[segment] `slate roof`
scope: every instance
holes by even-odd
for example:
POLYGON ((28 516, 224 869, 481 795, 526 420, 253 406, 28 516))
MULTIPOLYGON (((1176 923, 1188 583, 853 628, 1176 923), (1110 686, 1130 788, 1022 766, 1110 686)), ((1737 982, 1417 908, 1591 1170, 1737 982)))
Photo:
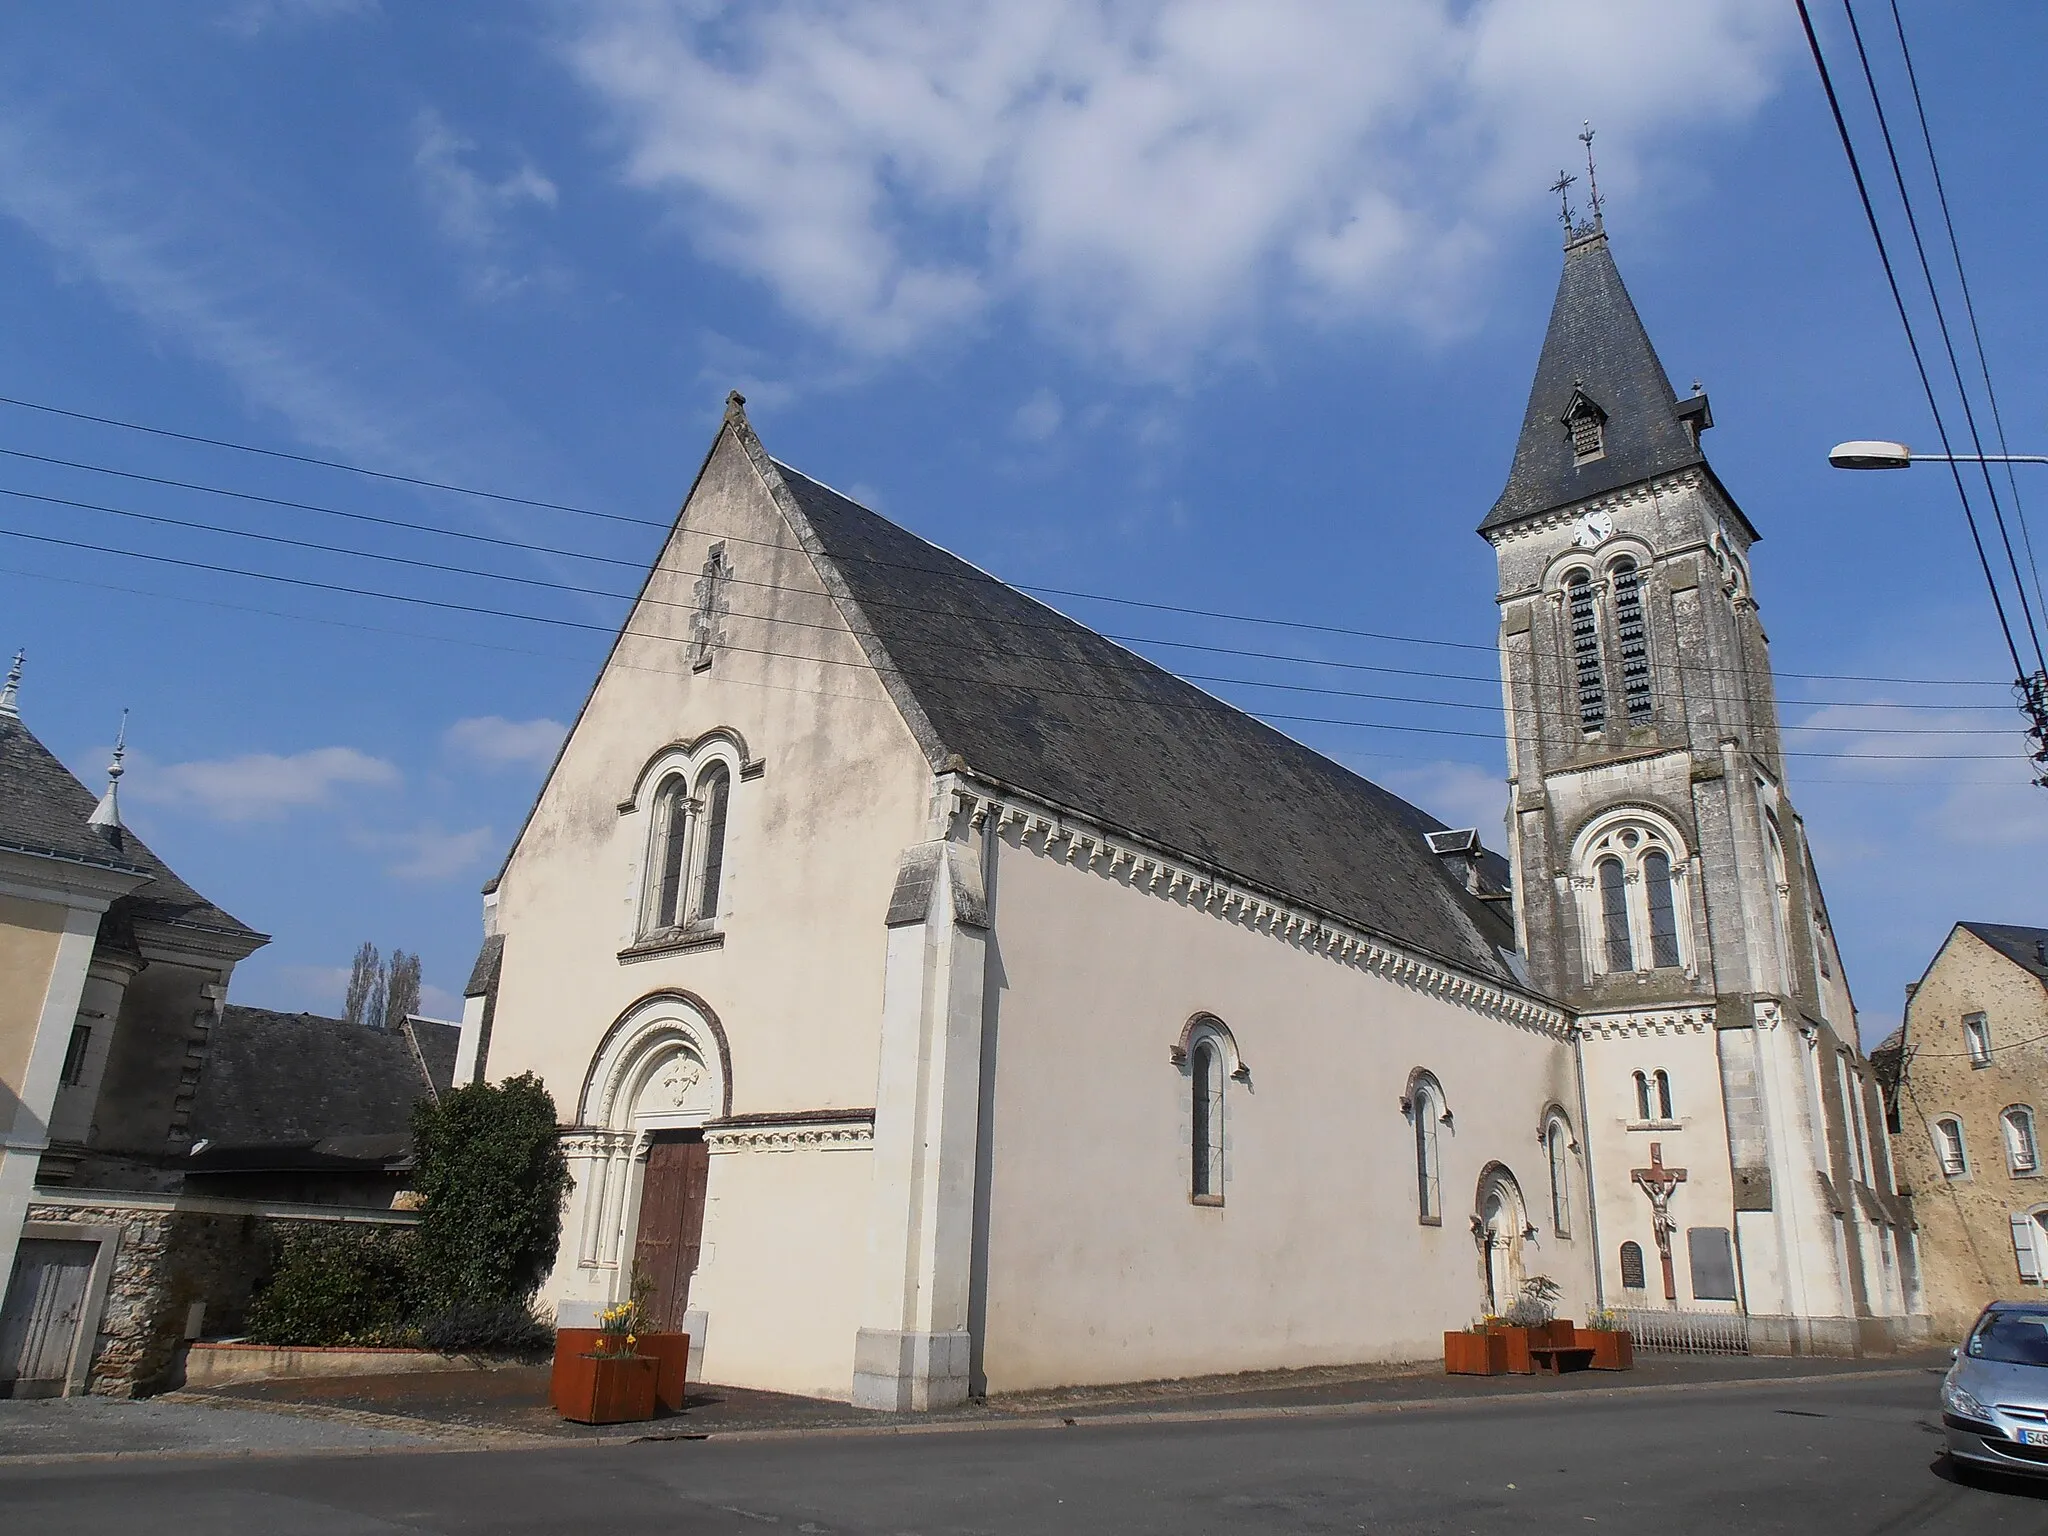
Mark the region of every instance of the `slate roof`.
POLYGON ((1697 415, 1702 426, 1711 425, 1702 396, 1679 400, 1623 283, 1603 233, 1593 232, 1570 242, 1507 485, 1480 528, 1482 534, 1522 518, 1707 461, 1683 419, 1697 415), (1578 466, 1564 419, 1576 391, 1582 391, 1605 415, 1604 455, 1578 466))
POLYGON ((1122 831, 1282 899, 1291 900, 1504 985, 1521 987, 1500 951, 1514 942, 1507 903, 1480 901, 1429 848, 1424 835, 1445 825, 1373 783, 795 470, 760 455, 757 462, 777 473, 862 624, 871 628, 870 649, 935 769, 955 768, 1122 831))
POLYGON ((17 715, 0 714, 0 847, 151 876, 149 883, 115 902, 110 918, 117 925, 137 918, 192 927, 267 942, 267 938, 208 901, 176 875, 130 828, 104 832, 87 825, 98 800, 35 736, 17 715))
POLYGON ((1963 922, 1958 925, 1970 932, 2048 987, 2048 928, 1975 922, 1963 922))
POLYGON ((207 1149, 264 1146, 312 1146, 348 1138, 409 1137, 413 1105, 432 1089, 444 1091, 450 1086, 459 1029, 455 1025, 416 1020, 419 1056, 404 1030, 386 1032, 319 1015, 280 1012, 229 1004, 210 1033, 208 1056, 192 1112, 192 1135, 213 1144, 207 1149))

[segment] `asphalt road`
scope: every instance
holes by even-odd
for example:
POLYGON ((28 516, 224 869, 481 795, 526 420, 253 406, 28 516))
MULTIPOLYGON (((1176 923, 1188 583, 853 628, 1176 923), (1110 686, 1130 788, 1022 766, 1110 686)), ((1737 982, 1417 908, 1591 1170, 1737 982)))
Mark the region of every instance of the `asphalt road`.
POLYGON ((1945 1474, 1931 1373, 1769 1386, 1449 1404, 1399 1413, 1166 1424, 638 1444, 610 1448, 137 1461, 0 1468, 0 1529, 13 1533, 121 1532, 123 1536, 362 1536, 387 1532, 762 1533, 909 1533, 1486 1532, 1545 1533, 1605 1526, 1637 1532, 2048 1532, 2048 1487, 1962 1487, 1945 1474))

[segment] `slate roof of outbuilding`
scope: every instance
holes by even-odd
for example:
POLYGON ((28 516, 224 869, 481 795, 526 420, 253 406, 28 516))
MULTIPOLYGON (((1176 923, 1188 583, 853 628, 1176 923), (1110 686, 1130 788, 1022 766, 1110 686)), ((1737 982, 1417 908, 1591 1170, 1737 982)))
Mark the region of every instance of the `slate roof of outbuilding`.
POLYGON ((1525 517, 1614 491, 1641 481, 1707 462, 1682 416, 1704 409, 1703 398, 1680 402, 1622 280, 1603 232, 1569 243, 1507 485, 1480 527, 1482 534, 1525 517), (1579 465, 1563 418, 1578 389, 1605 413, 1604 455, 1579 465))
POLYGON ((1967 921, 1958 925, 1977 937, 2048 987, 2048 946, 2048 928, 1967 921))
POLYGON ((1479 901, 1426 845, 1425 834, 1445 824, 1350 770, 797 471, 761 456, 779 477, 870 633, 870 649, 935 769, 951 767, 1103 824, 1267 893, 1321 912, 1501 984, 1521 988, 1500 951, 1514 942, 1507 903, 1479 901))
POLYGON ((88 825, 98 798, 53 755, 17 715, 0 714, 0 847, 150 876, 149 882, 115 903, 115 920, 138 918, 187 926, 262 940, 263 936, 207 900, 187 884, 129 828, 105 832, 88 825))
POLYGON ((192 1135, 221 1148, 307 1144, 343 1137, 409 1136, 413 1105, 432 1090, 445 1091, 450 1085, 459 1030, 452 1024, 417 1020, 412 1027, 420 1045, 418 1056, 404 1030, 373 1029, 326 1016, 282 1012, 229 1004, 209 1034, 208 1056, 192 1113, 192 1135))

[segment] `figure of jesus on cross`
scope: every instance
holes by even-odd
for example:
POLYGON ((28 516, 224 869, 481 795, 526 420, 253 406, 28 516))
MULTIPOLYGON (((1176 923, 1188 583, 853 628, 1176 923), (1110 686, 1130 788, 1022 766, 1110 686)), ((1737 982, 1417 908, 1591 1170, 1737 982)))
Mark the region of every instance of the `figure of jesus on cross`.
POLYGON ((1676 1302, 1675 1276, 1671 1241, 1674 1225, 1668 1209, 1669 1200, 1678 1185, 1687 1179, 1687 1170, 1683 1168, 1667 1169, 1662 1163, 1661 1144, 1652 1142, 1650 1149, 1650 1167, 1632 1170, 1632 1178, 1643 1190, 1650 1200, 1653 1210, 1653 1231, 1660 1259, 1666 1301, 1676 1302))

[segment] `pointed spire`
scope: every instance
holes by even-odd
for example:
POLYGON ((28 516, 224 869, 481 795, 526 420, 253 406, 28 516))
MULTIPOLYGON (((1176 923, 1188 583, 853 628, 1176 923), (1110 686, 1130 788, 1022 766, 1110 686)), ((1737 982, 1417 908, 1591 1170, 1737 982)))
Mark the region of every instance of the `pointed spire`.
POLYGON ((1711 424, 1704 395, 1679 399, 1624 285, 1598 218, 1576 226, 1566 244, 1563 268, 1506 488, 1481 527, 1481 532, 1704 462, 1697 435, 1711 424), (1597 434, 1582 424, 1597 419, 1597 434))
POLYGON ((116 743, 108 769, 108 787, 88 821, 88 825, 110 835, 117 841, 123 828, 118 801, 118 783, 124 772, 125 744, 125 733, 128 711, 123 709, 116 743))
POLYGON ((3 686, 0 686, 0 715, 18 717, 18 695, 25 657, 25 651, 17 650, 3 686))

